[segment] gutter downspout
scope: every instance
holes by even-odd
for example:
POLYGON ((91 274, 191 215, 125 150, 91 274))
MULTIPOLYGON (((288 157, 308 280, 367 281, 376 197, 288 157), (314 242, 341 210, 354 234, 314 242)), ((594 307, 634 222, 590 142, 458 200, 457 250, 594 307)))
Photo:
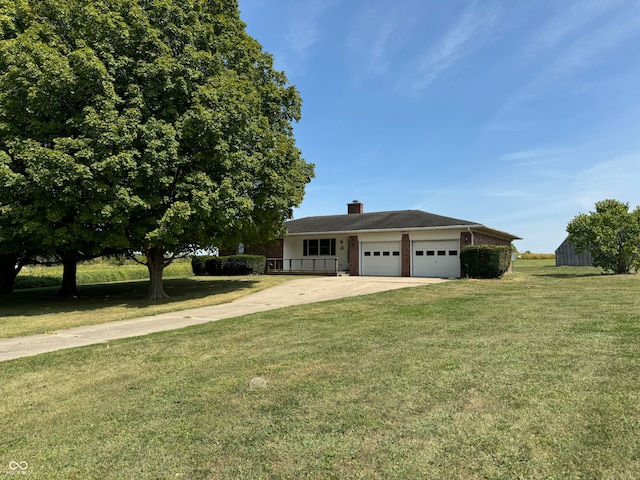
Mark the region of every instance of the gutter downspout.
POLYGON ((474 232, 469 228, 467 228, 467 229, 471 236, 471 244, 472 246, 475 245, 474 234, 474 232))

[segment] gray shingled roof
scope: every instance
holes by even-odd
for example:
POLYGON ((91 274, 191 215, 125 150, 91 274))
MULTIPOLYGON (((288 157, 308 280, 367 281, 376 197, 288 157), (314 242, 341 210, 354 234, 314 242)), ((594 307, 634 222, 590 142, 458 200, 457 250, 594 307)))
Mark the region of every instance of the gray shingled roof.
POLYGON ((442 216, 418 210, 405 210, 401 211, 380 212, 308 217, 284 222, 290 234, 299 234, 333 232, 354 232, 366 230, 425 228, 463 226, 481 226, 478 223, 442 216))

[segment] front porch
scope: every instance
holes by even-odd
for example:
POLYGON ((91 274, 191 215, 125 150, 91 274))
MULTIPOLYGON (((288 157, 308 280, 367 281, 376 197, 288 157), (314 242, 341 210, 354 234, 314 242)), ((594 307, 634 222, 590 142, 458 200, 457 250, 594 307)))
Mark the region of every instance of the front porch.
POLYGON ((266 269, 266 274, 301 274, 316 275, 337 276, 343 272, 339 272, 339 262, 338 258, 303 258, 295 259, 267 258, 266 269))

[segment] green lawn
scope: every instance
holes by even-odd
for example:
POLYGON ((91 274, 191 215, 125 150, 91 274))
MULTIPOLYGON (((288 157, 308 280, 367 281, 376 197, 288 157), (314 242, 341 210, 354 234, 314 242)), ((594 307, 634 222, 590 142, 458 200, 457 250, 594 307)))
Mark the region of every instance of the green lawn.
POLYGON ((602 276, 593 268, 554 267, 550 261, 518 261, 514 273, 500 280, 463 280, 262 313, 159 334, 3 363, 0 370, 3 399, 0 405, 0 476, 12 462, 27 462, 30 478, 73 479, 325 479, 577 478, 632 479, 640 473, 640 306, 638 299, 640 276, 602 276), (266 381, 264 388, 249 388, 250 380, 258 375, 266 381))
MULTIPOLYGON (((18 289, 13 295, 0 297, 0 339, 25 335, 54 332, 62 329, 121 320, 230 302, 239 297, 250 294, 289 280, 292 276, 256 276, 208 277, 186 276, 184 269, 180 269, 181 277, 165 279, 164 286, 170 297, 162 300, 145 300, 144 296, 148 289, 148 280, 141 280, 111 283, 80 284, 78 297, 72 299, 55 297, 59 287, 33 288, 18 289)), ((116 269, 113 273, 102 267, 95 269, 90 266, 79 269, 79 273, 86 278, 109 278, 115 276, 130 278, 145 272, 139 268, 116 269)), ((56 272, 57 267, 49 267, 47 275, 51 275, 50 269, 61 275, 63 271, 56 272)), ((54 281, 59 278, 51 276, 54 281)))

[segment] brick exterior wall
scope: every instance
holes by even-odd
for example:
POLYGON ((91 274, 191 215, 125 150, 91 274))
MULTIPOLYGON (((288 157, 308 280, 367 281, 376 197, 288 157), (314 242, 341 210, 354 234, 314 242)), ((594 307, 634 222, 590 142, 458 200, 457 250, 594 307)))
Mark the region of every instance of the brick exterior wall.
MULTIPOLYGON (((494 237, 489 236, 484 234, 474 232, 473 237, 473 245, 486 245, 509 246, 511 245, 511 241, 494 237)), ((472 235, 468 232, 462 232, 460 238, 460 243, 461 247, 472 245, 472 235)), ((512 273, 513 269, 513 262, 511 262, 507 271, 512 273)))
MULTIPOLYGON (((484 234, 473 232, 473 245, 487 245, 510 246, 511 242, 507 240, 489 236, 484 234)), ((468 232, 462 232, 460 238, 460 243, 461 247, 472 245, 472 235, 468 232)))
POLYGON ((349 270, 349 274, 353 276, 359 276, 359 241, 357 236, 350 236, 348 242, 348 256, 349 270))
POLYGON ((411 277, 411 243, 409 235, 405 233, 406 234, 402 234, 401 247, 401 263, 402 261, 401 270, 401 275, 404 277, 411 277))
POLYGON ((253 248, 249 245, 249 254, 256 255, 263 255, 268 258, 276 258, 283 259, 284 239, 279 239, 274 243, 253 248))

